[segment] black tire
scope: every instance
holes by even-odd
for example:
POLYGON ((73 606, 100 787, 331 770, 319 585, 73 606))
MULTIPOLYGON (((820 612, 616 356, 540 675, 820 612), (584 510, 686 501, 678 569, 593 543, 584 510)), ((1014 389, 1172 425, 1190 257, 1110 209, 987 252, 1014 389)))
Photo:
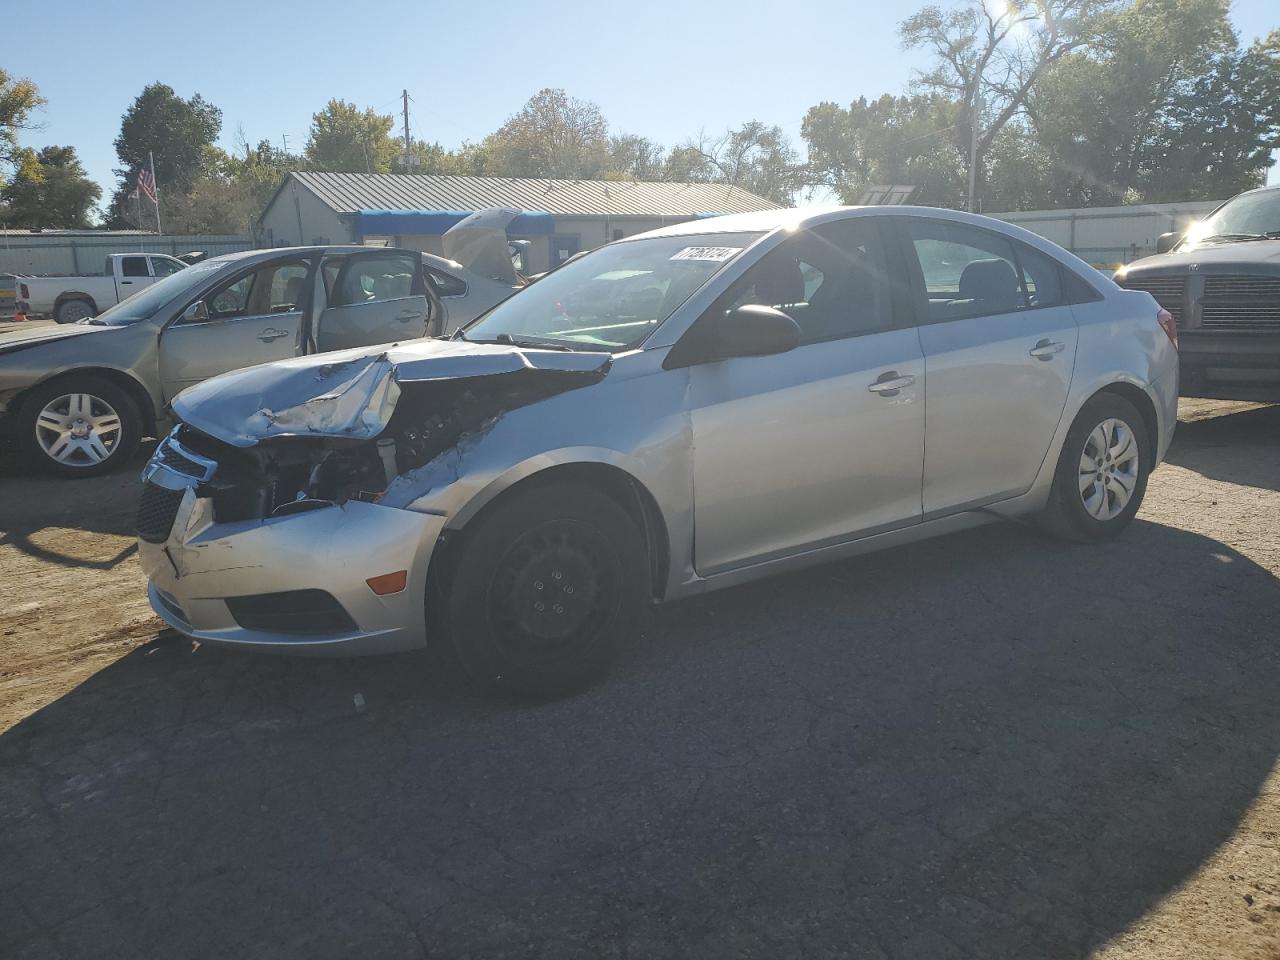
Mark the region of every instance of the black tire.
POLYGON ((513 494, 480 517, 474 530, 466 530, 447 581, 449 632, 462 667, 489 692, 511 699, 544 700, 577 692, 603 676, 636 630, 648 587, 642 538, 633 521, 617 503, 589 486, 544 486, 513 494))
MULTIPOLYGON (((136 450, 141 439, 143 420, 137 404, 127 391, 107 380, 89 375, 81 376, 72 375, 59 378, 36 387, 23 401, 18 416, 18 441, 30 464, 49 473, 66 477, 87 477, 101 475, 122 466, 136 450), (108 452, 101 460, 93 461, 87 452, 75 452, 68 459, 59 461, 45 451, 37 432, 37 419, 46 406, 59 398, 74 394, 86 395, 94 399, 90 409, 101 410, 110 407, 119 419, 119 429, 113 438, 103 442, 108 452)), ((43 431, 47 437, 51 431, 43 431)))
POLYGON ((80 319, 94 316, 96 312, 94 306, 90 301, 80 298, 74 298, 65 301, 58 305, 55 311, 54 320, 60 324, 73 323, 80 319))
MULTIPOLYGON (((1143 418, 1131 402, 1116 394, 1105 392, 1094 396, 1083 406, 1069 430, 1056 468, 1053 488, 1048 505, 1039 518, 1041 526, 1053 534, 1067 539, 1084 542, 1100 541, 1117 536, 1130 524, 1141 505, 1154 459, 1154 448, 1143 418), (1126 504, 1114 516, 1104 519, 1094 516, 1086 507, 1081 478, 1089 475, 1082 471, 1082 457, 1097 445, 1087 447, 1095 430, 1108 421, 1119 421, 1131 431, 1138 453, 1132 491, 1126 504)), ((1103 499, 1114 500, 1100 481, 1090 492, 1101 489, 1103 499)))

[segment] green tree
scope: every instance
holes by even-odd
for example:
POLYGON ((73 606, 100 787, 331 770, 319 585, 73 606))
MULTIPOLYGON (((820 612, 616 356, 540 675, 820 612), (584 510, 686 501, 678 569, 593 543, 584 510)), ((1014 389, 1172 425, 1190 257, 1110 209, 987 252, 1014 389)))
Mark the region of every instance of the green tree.
POLYGON ((810 108, 802 123, 802 135, 809 149, 804 178, 807 185, 824 187, 836 193, 844 203, 855 203, 869 184, 909 184, 916 188, 911 202, 948 207, 958 206, 964 197, 963 130, 960 120, 961 106, 940 95, 895 96, 886 94, 872 101, 862 97, 845 108, 833 103, 823 103, 810 108))
POLYGON ((1024 112, 1035 87, 1048 69, 1067 55, 1094 42, 1100 17, 1116 0, 1004 0, 998 4, 982 0, 966 0, 960 7, 945 9, 934 5, 926 6, 899 26, 904 47, 926 49, 933 57, 933 66, 918 78, 924 90, 962 105, 966 149, 964 162, 978 193, 989 151, 1002 130, 1024 112))
POLYGON ((609 136, 607 152, 607 178, 621 180, 656 181, 664 179, 667 173, 667 160, 664 149, 661 145, 642 136, 631 134, 609 136))
MULTIPOLYGON (((701 162, 686 169, 686 175, 689 179, 720 183, 742 188, 780 204, 790 204, 802 181, 802 172, 796 152, 780 127, 767 125, 753 119, 717 138, 700 137, 696 143, 687 144, 686 149, 692 149, 701 162)), ((680 157, 685 160, 694 154, 684 153, 680 157)))
POLYGON ((597 104, 568 96, 563 89, 546 88, 536 94, 498 129, 483 140, 476 155, 483 174, 493 176, 534 177, 564 179, 599 179, 609 168, 609 139, 607 122, 597 104))
POLYGON ((63 229, 85 228, 91 225, 90 212, 101 195, 101 188, 88 178, 72 146, 47 146, 38 152, 28 151, 18 164, 18 173, 0 191, 0 201, 4 206, 2 218, 6 224, 17 227, 63 229))
POLYGON ((0 67, 0 163, 14 167, 32 163, 30 156, 23 154, 19 142, 19 132, 33 128, 31 115, 46 102, 30 79, 16 78, 0 67))
POLYGON ((473 158, 468 154, 469 147, 465 146, 459 151, 449 151, 437 142, 429 143, 423 140, 412 140, 409 155, 410 159, 406 160, 403 148, 397 141, 398 152, 392 167, 392 172, 399 173, 429 175, 470 175, 474 173, 473 158))
POLYGON ((310 168, 330 172, 389 173, 398 151, 397 143, 390 135, 394 120, 391 115, 378 113, 370 107, 362 111, 352 103, 332 98, 322 110, 314 114, 305 151, 305 158, 310 168))
POLYGON ((109 226, 123 226, 136 219, 133 202, 129 198, 136 184, 138 174, 154 156, 155 174, 163 208, 170 198, 184 194, 202 173, 206 149, 215 142, 221 130, 222 111, 196 94, 190 100, 179 97, 167 84, 154 83, 145 87, 122 117, 121 130, 114 144, 121 166, 114 171, 120 180, 111 203, 108 218, 109 226))

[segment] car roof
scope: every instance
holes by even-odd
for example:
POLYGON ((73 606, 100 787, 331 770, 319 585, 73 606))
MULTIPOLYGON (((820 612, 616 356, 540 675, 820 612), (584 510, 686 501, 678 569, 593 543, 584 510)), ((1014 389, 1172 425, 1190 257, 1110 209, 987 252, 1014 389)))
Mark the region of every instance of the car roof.
POLYGON ((903 205, 838 206, 780 209, 710 217, 687 221, 635 235, 625 240, 670 236, 703 235, 721 233, 768 233, 778 230, 792 231, 810 227, 820 223, 860 216, 915 216, 964 222, 1009 233, 1011 225, 1004 221, 965 212, 936 207, 903 205))

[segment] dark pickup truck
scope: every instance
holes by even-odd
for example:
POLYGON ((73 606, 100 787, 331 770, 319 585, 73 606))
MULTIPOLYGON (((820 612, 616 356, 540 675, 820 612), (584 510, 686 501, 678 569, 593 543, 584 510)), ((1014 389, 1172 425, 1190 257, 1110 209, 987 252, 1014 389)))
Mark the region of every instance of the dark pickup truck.
POLYGON ((1280 402, 1280 186, 1245 192, 1226 202, 1181 237, 1169 233, 1160 238, 1157 255, 1133 262, 1116 273, 1115 280, 1121 287, 1147 291, 1176 318, 1180 343, 1180 392, 1183 396, 1221 399, 1280 402))

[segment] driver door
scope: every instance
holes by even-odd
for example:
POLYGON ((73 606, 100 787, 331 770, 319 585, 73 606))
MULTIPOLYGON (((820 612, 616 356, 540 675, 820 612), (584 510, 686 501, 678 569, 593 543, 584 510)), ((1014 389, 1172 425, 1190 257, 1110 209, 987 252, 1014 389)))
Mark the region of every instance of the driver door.
POLYGON ((187 318, 185 314, 165 329, 160 339, 159 356, 160 377, 165 400, 169 400, 186 387, 227 371, 299 355, 311 265, 305 260, 294 258, 276 260, 252 268, 224 282, 204 297, 205 316, 187 318))
POLYGON ((318 319, 316 331, 316 347, 321 352, 423 337, 426 333, 430 316, 421 256, 413 251, 380 248, 375 251, 326 260, 324 267, 328 303, 318 319))
POLYGON ((799 347, 774 356, 733 358, 691 367, 689 387, 694 473, 695 569, 705 576, 920 522, 924 440, 924 361, 917 334, 895 307, 891 268, 876 220, 863 217, 823 224, 789 239, 748 270, 712 310, 757 303, 776 307, 794 318, 802 333, 799 347))

